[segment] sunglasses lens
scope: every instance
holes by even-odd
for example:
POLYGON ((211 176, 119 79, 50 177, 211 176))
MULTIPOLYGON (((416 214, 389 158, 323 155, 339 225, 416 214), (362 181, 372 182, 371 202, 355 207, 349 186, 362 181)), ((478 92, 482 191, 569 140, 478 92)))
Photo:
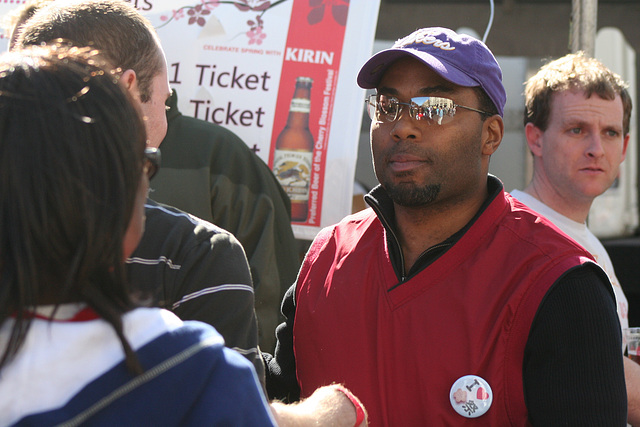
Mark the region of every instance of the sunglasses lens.
POLYGON ((378 95, 378 108, 379 114, 383 121, 392 122, 396 120, 398 115, 398 111, 400 106, 399 102, 396 98, 390 97, 383 95, 378 95))
POLYGON ((400 109, 404 106, 410 106, 409 111, 410 116, 415 120, 424 121, 428 124, 436 124, 441 125, 451 122, 456 112, 456 106, 453 100, 447 98, 433 97, 420 97, 412 98, 410 104, 400 103, 397 98, 379 94, 370 96, 367 101, 367 112, 372 120, 383 122, 393 122, 398 119, 400 109))
POLYGON ((376 97, 375 95, 371 95, 367 100, 367 112, 371 120, 378 120, 377 113, 377 104, 376 97))
POLYGON ((440 125, 450 122, 453 118, 455 114, 456 108, 454 103, 451 99, 435 97, 419 97, 411 99, 412 109, 412 117, 416 120, 425 120, 430 124, 434 123, 440 125))
POLYGON ((159 170, 160 162, 160 150, 156 148, 146 148, 144 153, 145 159, 144 170, 147 175, 148 179, 151 180, 159 170))

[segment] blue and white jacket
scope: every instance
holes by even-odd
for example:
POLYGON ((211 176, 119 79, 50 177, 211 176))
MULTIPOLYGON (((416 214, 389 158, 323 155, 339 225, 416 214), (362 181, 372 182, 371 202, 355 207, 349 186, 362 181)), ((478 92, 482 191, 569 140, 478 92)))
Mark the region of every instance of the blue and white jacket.
MULTIPOLYGON (((51 307, 39 307, 39 317, 33 320, 25 341, 15 358, 0 371, 0 426, 17 425, 41 426, 90 424, 96 426, 130 425, 177 426, 227 425, 268 426, 275 423, 252 365, 238 353, 225 347, 223 339, 212 326, 196 321, 182 321, 169 311, 155 308, 138 308, 122 316, 125 335, 136 352, 145 372, 138 376, 131 375, 124 366, 124 351, 111 325, 99 318, 71 320, 84 306, 71 304, 61 306, 53 320, 39 318, 51 316, 51 307)), ((5 348, 12 321, 8 320, 0 329, 0 348, 5 348)))

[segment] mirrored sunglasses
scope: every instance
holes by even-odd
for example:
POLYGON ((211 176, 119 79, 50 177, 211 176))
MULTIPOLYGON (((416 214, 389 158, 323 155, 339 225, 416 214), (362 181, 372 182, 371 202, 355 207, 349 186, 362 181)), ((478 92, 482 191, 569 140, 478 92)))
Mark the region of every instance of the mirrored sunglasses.
POLYGON ((369 117, 373 120, 381 122, 395 122, 400 116, 404 106, 409 106, 409 116, 415 120, 425 121, 429 124, 434 124, 442 125, 451 122, 456 113, 456 108, 461 108, 477 112, 481 114, 489 116, 493 114, 484 111, 454 103, 451 99, 439 97, 417 97, 411 98, 410 103, 402 103, 396 98, 381 94, 372 94, 365 100, 369 117))
POLYGON ((147 175, 148 179, 151 180, 155 176, 159 169, 161 161, 161 153, 159 148, 146 147, 144 153, 144 163, 143 170, 147 175))

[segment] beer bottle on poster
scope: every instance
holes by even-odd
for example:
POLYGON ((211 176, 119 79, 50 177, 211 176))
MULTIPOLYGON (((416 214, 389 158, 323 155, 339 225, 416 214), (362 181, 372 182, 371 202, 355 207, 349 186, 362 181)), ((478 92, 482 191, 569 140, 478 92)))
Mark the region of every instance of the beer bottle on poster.
POLYGON ((310 93, 313 80, 308 77, 297 77, 293 98, 291 102, 286 125, 279 135, 276 140, 273 167, 274 174, 291 200, 291 206, 292 222, 305 222, 308 216, 309 206, 309 193, 314 143, 312 135, 309 129, 310 93))

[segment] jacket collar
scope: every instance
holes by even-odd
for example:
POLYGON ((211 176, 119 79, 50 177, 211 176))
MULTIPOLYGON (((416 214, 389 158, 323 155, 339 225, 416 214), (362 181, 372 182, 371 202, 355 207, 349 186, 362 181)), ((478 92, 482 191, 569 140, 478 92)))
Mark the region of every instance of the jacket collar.
POLYGON ((378 185, 365 196, 365 200, 373 209, 386 231, 386 237, 390 260, 398 277, 403 281, 425 268, 437 259, 459 240, 498 196, 504 192, 503 185, 499 179, 492 175, 488 175, 487 182, 487 197, 478 211, 466 225, 444 241, 427 249, 405 276, 405 268, 402 253, 397 234, 394 203, 382 185, 378 185))

